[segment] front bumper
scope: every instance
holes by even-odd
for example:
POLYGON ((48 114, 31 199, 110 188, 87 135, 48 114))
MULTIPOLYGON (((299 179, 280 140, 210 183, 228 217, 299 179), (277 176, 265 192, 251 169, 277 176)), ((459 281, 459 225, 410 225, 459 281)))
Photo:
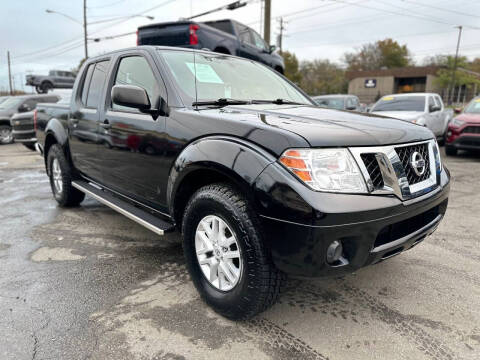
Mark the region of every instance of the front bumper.
POLYGON ((462 134, 457 136, 453 136, 449 139, 447 139, 447 145, 450 146, 463 150, 480 150, 480 134, 462 134))
POLYGON ((434 190, 422 196, 404 202, 392 195, 363 195, 326 193, 311 191, 295 179, 292 181, 278 173, 284 170, 272 163, 257 179, 254 185, 258 211, 264 227, 267 243, 271 251, 274 263, 279 269, 289 274, 303 277, 338 276, 353 272, 359 268, 385 260, 417 245, 435 230, 445 214, 448 202, 449 188, 449 173, 444 169, 440 175, 440 185, 434 190), (328 246, 334 241, 342 242, 344 252, 344 261, 328 264, 326 260, 328 246), (280 178, 286 181, 280 183, 275 180, 280 178))

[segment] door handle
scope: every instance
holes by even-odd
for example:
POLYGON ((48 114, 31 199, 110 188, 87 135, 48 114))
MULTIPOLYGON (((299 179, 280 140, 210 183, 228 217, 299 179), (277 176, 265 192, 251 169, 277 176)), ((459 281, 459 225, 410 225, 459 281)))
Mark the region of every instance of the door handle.
POLYGON ((109 129, 111 128, 111 124, 107 121, 109 120, 105 120, 104 122, 100 124, 101 127, 105 129, 109 129))

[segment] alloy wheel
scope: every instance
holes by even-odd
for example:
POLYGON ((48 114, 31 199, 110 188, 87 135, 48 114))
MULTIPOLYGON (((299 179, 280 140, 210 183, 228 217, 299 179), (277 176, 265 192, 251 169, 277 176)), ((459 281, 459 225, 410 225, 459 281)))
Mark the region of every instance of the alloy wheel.
POLYGON ((243 264, 239 245, 235 235, 226 222, 218 216, 212 215, 208 215, 199 222, 195 235, 195 247, 197 259, 203 274, 212 286, 221 291, 228 291, 233 289, 238 283, 241 276, 243 264))
POLYGON ((57 158, 55 158, 52 163, 52 175, 53 183, 55 190, 58 194, 61 194, 63 190, 63 182, 62 173, 59 162, 57 158))

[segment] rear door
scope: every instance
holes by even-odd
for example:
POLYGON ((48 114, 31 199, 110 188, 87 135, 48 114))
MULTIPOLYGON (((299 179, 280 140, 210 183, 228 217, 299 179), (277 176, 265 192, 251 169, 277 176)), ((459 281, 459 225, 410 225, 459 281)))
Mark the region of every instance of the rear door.
POLYGON ((87 68, 83 73, 83 77, 79 90, 75 95, 68 124, 69 136, 69 141, 72 158, 75 168, 91 179, 101 182, 101 170, 102 166, 99 157, 99 148, 101 142, 99 136, 99 128, 100 110, 104 101, 104 90, 110 63, 110 59, 105 59, 98 62, 89 64, 87 68))
POLYGON ((136 109, 113 104, 110 99, 111 89, 114 85, 133 85, 138 86, 146 90, 153 108, 158 107, 160 97, 166 98, 166 89, 153 60, 148 53, 137 51, 123 54, 116 60, 107 94, 107 98, 105 111, 102 115, 102 126, 99 137, 103 145, 100 154, 103 167, 103 183, 108 187, 132 198, 138 198, 142 201, 155 201, 160 194, 160 181, 164 176, 165 165, 164 158, 166 150, 165 127, 165 117, 158 117, 155 121, 151 115, 143 113, 136 109))

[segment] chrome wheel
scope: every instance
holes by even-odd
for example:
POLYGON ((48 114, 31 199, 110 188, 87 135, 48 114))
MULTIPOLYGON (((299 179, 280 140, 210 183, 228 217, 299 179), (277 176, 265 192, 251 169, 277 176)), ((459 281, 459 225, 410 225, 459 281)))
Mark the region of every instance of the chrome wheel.
POLYGON ((57 158, 54 158, 52 164, 52 175, 53 183, 55 190, 58 194, 61 194, 63 190, 63 182, 62 173, 59 162, 57 158))
POLYGON ((11 129, 7 127, 0 129, 0 143, 8 144, 9 143, 13 140, 13 135, 11 129))
POLYGON ((233 232, 224 220, 214 215, 210 215, 203 218, 198 225, 195 234, 195 247, 197 259, 201 269, 207 280, 216 288, 222 291, 228 291, 232 289, 236 286, 240 279, 242 271, 242 259, 239 245, 233 232))

